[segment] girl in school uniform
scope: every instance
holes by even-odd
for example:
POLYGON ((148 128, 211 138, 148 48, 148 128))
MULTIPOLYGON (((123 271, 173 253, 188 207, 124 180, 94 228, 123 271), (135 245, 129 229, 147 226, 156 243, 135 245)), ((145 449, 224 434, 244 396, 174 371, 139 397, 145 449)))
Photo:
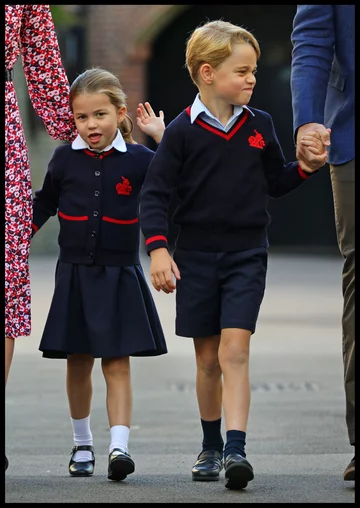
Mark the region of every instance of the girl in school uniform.
MULTIPOLYGON (((107 391, 106 401, 110 432, 108 479, 120 481, 135 471, 135 464, 128 451, 132 407, 132 394, 130 368, 130 356, 154 356, 167 354, 167 346, 154 302, 139 261, 139 204, 141 188, 154 152, 143 145, 135 143, 131 135, 133 125, 126 108, 126 96, 116 76, 105 70, 96 68, 87 70, 76 78, 70 89, 70 106, 73 112, 78 135, 72 143, 57 147, 49 164, 42 188, 35 192, 33 203, 33 234, 37 232, 49 218, 57 213, 60 224, 59 241, 60 251, 56 269, 55 290, 39 348, 45 358, 67 358, 66 386, 74 440, 68 472, 73 476, 88 476, 94 473, 95 459, 90 420, 92 392, 92 371, 95 358, 100 358, 107 391)), ((163 111, 156 117, 148 102, 139 105, 137 122, 142 131, 151 136, 159 143, 165 128, 163 111)))

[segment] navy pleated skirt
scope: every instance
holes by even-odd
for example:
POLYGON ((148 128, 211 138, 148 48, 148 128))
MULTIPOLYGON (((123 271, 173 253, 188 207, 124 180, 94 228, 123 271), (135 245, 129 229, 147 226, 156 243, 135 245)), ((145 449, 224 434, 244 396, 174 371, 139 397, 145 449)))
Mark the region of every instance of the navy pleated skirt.
POLYGON ((67 354, 90 354, 95 358, 114 358, 124 356, 157 356, 167 353, 167 346, 153 298, 145 278, 141 265, 124 266, 116 267, 112 266, 82 265, 63 262, 59 260, 56 267, 55 282, 55 290, 39 348, 47 358, 67 358, 67 354))

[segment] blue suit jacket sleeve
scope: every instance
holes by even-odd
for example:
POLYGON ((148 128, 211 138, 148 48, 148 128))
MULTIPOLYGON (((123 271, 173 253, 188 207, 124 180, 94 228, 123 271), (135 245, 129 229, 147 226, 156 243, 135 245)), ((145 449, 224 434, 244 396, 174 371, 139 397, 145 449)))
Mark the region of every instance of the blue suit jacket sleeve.
POLYGON ((297 130, 301 125, 312 122, 324 124, 324 113, 327 90, 334 54, 335 33, 334 10, 334 5, 298 5, 296 14, 294 18, 291 38, 293 46, 291 70, 291 87, 293 110, 293 125, 295 138, 297 130))

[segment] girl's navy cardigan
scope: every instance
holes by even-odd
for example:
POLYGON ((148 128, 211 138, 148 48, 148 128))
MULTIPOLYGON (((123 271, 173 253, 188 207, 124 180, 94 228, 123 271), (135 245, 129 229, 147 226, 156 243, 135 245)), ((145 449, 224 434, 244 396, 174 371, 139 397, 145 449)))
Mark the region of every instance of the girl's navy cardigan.
POLYGON ((41 189, 35 192, 33 203, 33 234, 51 217, 58 213, 60 228, 58 240, 60 248, 60 260, 67 262, 85 264, 97 264, 113 266, 130 265, 139 263, 139 209, 140 194, 144 179, 154 152, 139 144, 127 144, 127 152, 120 152, 113 148, 107 152, 95 153, 89 150, 72 150, 70 143, 56 148, 52 157, 41 189))

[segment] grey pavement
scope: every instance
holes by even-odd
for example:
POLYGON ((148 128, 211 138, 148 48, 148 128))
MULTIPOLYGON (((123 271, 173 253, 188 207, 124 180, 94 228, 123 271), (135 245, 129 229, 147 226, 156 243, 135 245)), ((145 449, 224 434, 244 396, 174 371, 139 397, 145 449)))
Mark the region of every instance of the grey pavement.
MULTIPOLYGON (((72 434, 65 389, 65 360, 42 359, 38 346, 52 295, 56 259, 52 257, 31 257, 32 308, 33 330, 30 338, 18 338, 6 395, 6 424, 5 445, 10 464, 5 476, 5 502, 10 503, 343 503, 355 503, 354 482, 344 482, 342 477, 344 469, 352 457, 353 451, 348 442, 345 421, 341 334, 341 312, 342 304, 341 281, 342 260, 340 256, 328 257, 289 255, 270 253, 267 289, 261 310, 256 333, 252 337, 250 367, 252 394, 246 446, 247 457, 254 467, 255 478, 243 492, 226 490, 223 471, 219 482, 200 483, 191 481, 191 468, 200 448, 202 438, 195 393, 195 363, 191 339, 176 337, 174 333, 175 295, 153 292, 166 335, 169 353, 159 358, 132 358, 133 398, 133 416, 129 450, 136 464, 135 473, 120 483, 107 480, 107 462, 110 437, 105 404, 105 386, 98 359, 95 363, 93 381, 94 388, 91 421, 96 457, 95 472, 92 478, 71 478, 67 470, 72 444, 72 434)), ((148 257, 142 256, 144 271, 148 275, 148 257)))

